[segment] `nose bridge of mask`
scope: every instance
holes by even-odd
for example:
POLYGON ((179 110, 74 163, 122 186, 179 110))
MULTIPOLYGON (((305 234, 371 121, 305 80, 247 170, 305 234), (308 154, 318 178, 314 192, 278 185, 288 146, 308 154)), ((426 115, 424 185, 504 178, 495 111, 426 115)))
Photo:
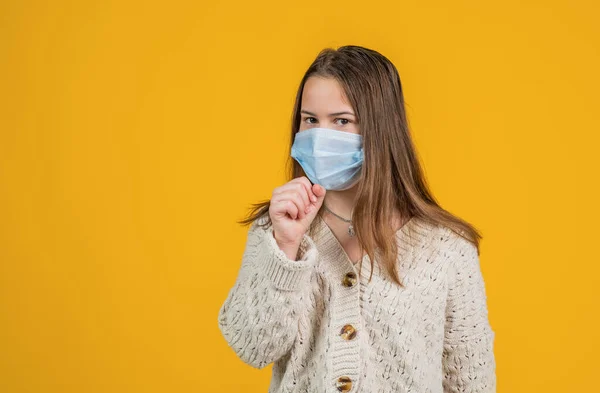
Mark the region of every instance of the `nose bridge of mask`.
POLYGON ((330 129, 320 128, 313 128, 297 133, 292 148, 292 157, 297 158, 301 156, 304 161, 311 161, 314 165, 319 161, 324 165, 335 163, 339 164, 359 161, 363 160, 362 135, 330 129))
POLYGON ((315 155, 341 154, 345 154, 359 150, 362 150, 362 135, 333 129, 321 128, 314 128, 296 133, 294 143, 295 147, 308 151, 315 155))
POLYGON ((329 139, 335 139, 339 140, 346 141, 362 142, 362 135, 355 133, 333 129, 319 127, 315 127, 302 131, 298 131, 295 135, 295 137, 300 139, 311 136, 312 137, 326 137, 329 139))

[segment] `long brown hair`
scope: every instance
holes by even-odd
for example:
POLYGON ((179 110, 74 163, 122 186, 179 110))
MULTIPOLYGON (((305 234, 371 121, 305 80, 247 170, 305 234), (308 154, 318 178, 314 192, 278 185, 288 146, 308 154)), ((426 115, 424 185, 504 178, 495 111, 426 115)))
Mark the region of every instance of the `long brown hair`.
MULTIPOLYGON (((298 89, 293 110, 290 145, 290 150, 300 126, 302 94, 306 80, 312 76, 333 78, 340 84, 356 114, 360 132, 363 137, 364 158, 361 181, 357 185, 357 197, 353 212, 353 222, 358 242, 370 257, 372 275, 375 251, 379 254, 381 264, 397 284, 402 286, 397 269, 397 245, 392 221, 397 211, 404 218, 403 223, 412 217, 422 219, 427 222, 446 226, 475 245, 479 254, 479 242, 482 237, 474 226, 445 210, 437 202, 429 189, 410 134, 400 77, 396 68, 386 57, 376 51, 359 46, 349 45, 337 49, 326 48, 321 51, 305 73, 298 89)), ((264 227, 271 224, 269 216, 270 199, 251 205, 249 216, 237 222, 247 226, 260 217, 265 217, 264 227)), ((290 180, 305 174, 301 166, 288 155, 287 168, 290 180)))

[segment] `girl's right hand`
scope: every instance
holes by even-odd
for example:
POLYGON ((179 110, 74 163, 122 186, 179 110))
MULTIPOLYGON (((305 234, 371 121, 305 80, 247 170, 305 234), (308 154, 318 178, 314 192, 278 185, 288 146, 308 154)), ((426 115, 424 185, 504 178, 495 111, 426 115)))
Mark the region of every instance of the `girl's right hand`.
POLYGON ((284 251, 291 250, 290 255, 295 254, 294 249, 297 251, 303 236, 308 230, 323 202, 326 192, 324 188, 317 184, 313 185, 307 177, 303 176, 294 179, 283 185, 274 189, 270 202, 269 214, 273 227, 273 234, 278 244, 284 251))

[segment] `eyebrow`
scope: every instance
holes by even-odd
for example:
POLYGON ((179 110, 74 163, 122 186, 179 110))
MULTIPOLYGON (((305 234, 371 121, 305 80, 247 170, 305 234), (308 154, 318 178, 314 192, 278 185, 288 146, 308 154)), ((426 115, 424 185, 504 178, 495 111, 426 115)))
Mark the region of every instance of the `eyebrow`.
MULTIPOLYGON (((343 111, 342 112, 338 112, 332 113, 329 114, 330 117, 337 116, 341 115, 346 114, 350 115, 355 116, 355 114, 351 112, 343 111)), ((301 110, 301 113, 304 113, 313 116, 317 116, 317 115, 311 112, 305 110, 301 110)))

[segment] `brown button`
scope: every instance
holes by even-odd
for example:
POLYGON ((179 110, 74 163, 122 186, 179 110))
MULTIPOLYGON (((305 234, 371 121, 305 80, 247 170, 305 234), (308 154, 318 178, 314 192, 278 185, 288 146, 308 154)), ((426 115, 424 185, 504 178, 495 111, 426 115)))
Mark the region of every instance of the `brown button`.
POLYGON ((340 333, 340 336, 346 340, 352 340, 356 335, 356 330, 352 325, 348 324, 348 325, 343 326, 340 333))
POLYGON ((336 386, 338 391, 343 392, 347 392, 351 390, 352 388, 352 381, 349 377, 345 376, 341 376, 343 377, 338 378, 336 386))
POLYGON ((342 284, 347 287, 351 287, 355 285, 357 281, 357 278, 356 273, 352 272, 347 272, 342 281, 342 284))

